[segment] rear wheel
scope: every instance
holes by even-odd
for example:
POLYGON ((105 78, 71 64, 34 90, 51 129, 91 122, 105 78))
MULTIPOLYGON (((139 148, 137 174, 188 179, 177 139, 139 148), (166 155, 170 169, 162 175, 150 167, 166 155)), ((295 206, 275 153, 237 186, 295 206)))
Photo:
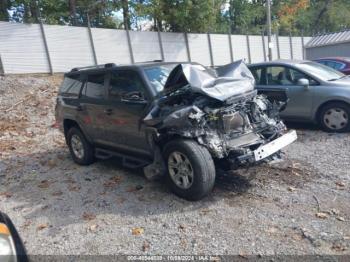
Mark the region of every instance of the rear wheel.
POLYGON ((71 127, 67 133, 67 142, 71 155, 73 159, 77 164, 84 165, 88 165, 94 162, 94 149, 92 145, 87 141, 85 137, 79 129, 75 127, 71 127))
POLYGON ((350 130, 350 106, 344 103, 338 102, 333 102, 335 103, 330 103, 324 106, 320 111, 319 118, 319 122, 321 126, 325 131, 330 132, 344 132, 350 130))
POLYGON ((197 200, 201 199, 210 193, 214 185, 215 179, 215 167, 214 162, 208 150, 194 141, 190 140, 184 140, 180 139, 169 142, 164 149, 164 157, 167 168, 167 180, 173 192, 180 197, 190 200, 197 200))

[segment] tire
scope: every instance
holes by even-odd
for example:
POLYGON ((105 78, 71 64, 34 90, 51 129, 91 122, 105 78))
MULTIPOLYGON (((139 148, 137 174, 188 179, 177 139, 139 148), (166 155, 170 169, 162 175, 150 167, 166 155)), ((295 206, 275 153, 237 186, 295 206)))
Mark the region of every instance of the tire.
POLYGON ((318 118, 318 120, 319 124, 324 131, 329 132, 345 132, 350 130, 350 106, 344 103, 340 102, 333 102, 328 104, 327 104, 321 108, 318 118))
POLYGON ((187 200, 193 201, 202 199, 211 192, 215 182, 215 167, 214 162, 208 150, 193 140, 187 140, 179 139, 167 143, 164 148, 164 158, 167 171, 166 178, 171 190, 178 196, 187 200), (186 179, 180 174, 185 174, 189 174, 186 179), (181 157, 180 161, 175 160, 181 157), (182 163, 179 167, 179 163, 182 163), (180 168, 180 171, 176 168, 180 168))
POLYGON ((72 157, 74 162, 80 165, 88 165, 93 163, 94 161, 94 147, 87 141, 85 137, 80 130, 76 127, 73 127, 68 130, 67 135, 67 143, 72 157), (79 142, 80 141, 81 142, 81 146, 74 146, 74 144, 79 142), (77 148, 82 149, 78 151, 77 152, 77 148), (81 154, 78 153, 81 152, 81 154))

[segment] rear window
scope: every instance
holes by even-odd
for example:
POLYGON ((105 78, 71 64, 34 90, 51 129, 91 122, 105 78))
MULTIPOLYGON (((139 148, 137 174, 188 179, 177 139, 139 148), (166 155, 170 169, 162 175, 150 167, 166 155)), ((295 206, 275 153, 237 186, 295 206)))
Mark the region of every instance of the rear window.
POLYGON ((89 98, 98 99, 103 99, 104 97, 104 93, 105 93, 104 89, 105 73, 101 73, 97 74, 87 75, 87 80, 85 84, 84 89, 82 93, 82 95, 89 98))
POLYGON ((65 76, 64 80, 60 88, 60 94, 74 95, 79 95, 80 90, 82 85, 82 81, 80 79, 80 75, 74 75, 70 76, 65 76))

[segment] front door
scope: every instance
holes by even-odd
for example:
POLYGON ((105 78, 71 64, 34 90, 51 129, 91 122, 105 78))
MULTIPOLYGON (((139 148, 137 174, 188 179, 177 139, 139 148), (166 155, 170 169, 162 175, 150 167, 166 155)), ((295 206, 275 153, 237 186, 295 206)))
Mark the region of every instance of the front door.
POLYGON ((110 72, 108 88, 108 97, 105 110, 105 113, 107 120, 104 126, 108 144, 114 147, 142 153, 149 154, 150 150, 146 138, 144 130, 142 129, 141 122, 144 116, 148 104, 145 86, 143 81, 138 72, 133 70, 114 70, 110 72))
POLYGON ((257 90, 262 90, 266 92, 280 91, 284 91, 287 96, 288 102, 285 110, 280 113, 281 117, 287 119, 310 119, 313 101, 314 89, 316 82, 308 76, 296 69, 284 66, 268 66, 263 68, 261 74, 262 72, 261 81, 257 85, 257 90), (310 85, 306 87, 298 84, 298 80, 304 78, 310 80, 310 85))

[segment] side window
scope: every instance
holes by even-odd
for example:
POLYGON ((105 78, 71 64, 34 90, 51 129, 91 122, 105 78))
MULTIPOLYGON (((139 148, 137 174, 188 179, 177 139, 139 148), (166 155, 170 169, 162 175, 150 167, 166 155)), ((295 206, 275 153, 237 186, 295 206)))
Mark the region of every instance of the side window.
POLYGON ((112 71, 111 75, 109 87, 109 98, 116 100, 120 100, 123 98, 128 98, 131 96, 137 96, 140 98, 145 98, 144 94, 145 90, 143 82, 138 73, 134 71, 128 70, 120 71, 112 71))
POLYGON ((335 62, 331 61, 327 61, 326 64, 328 66, 334 69, 336 66, 335 62))
POLYGON ((76 75, 65 76, 59 92, 61 94, 65 94, 69 95, 78 96, 79 95, 82 84, 82 82, 80 79, 80 74, 74 74, 76 75))
POLYGON ((343 70, 341 69, 345 68, 345 64, 337 62, 334 62, 334 67, 333 68, 337 70, 343 70))
POLYGON ((85 96, 90 98, 101 99, 104 97, 104 86, 105 74, 103 73, 99 73, 101 74, 95 74, 87 75, 87 79, 84 87, 83 94, 85 96))
POLYGON ((289 72, 290 78, 292 81, 293 85, 297 85, 299 79, 305 78, 303 79, 308 79, 310 83, 310 85, 315 85, 319 84, 312 78, 302 72, 301 72, 297 70, 291 69, 287 69, 289 72))
POLYGON ((256 68, 251 68, 250 70, 252 73, 255 79, 255 81, 257 85, 261 85, 265 84, 265 82, 262 76, 262 73, 263 69, 258 67, 254 67, 256 68))
POLYGON ((310 85, 315 85, 319 84, 312 78, 302 72, 299 71, 291 68, 280 66, 273 66, 267 68, 266 75, 267 84, 270 85, 292 86, 298 84, 298 80, 304 78, 309 80, 310 81, 310 85))
POLYGON ((266 77, 267 85, 292 85, 293 83, 287 68, 280 66, 273 66, 271 67, 267 67, 266 72, 266 77))

